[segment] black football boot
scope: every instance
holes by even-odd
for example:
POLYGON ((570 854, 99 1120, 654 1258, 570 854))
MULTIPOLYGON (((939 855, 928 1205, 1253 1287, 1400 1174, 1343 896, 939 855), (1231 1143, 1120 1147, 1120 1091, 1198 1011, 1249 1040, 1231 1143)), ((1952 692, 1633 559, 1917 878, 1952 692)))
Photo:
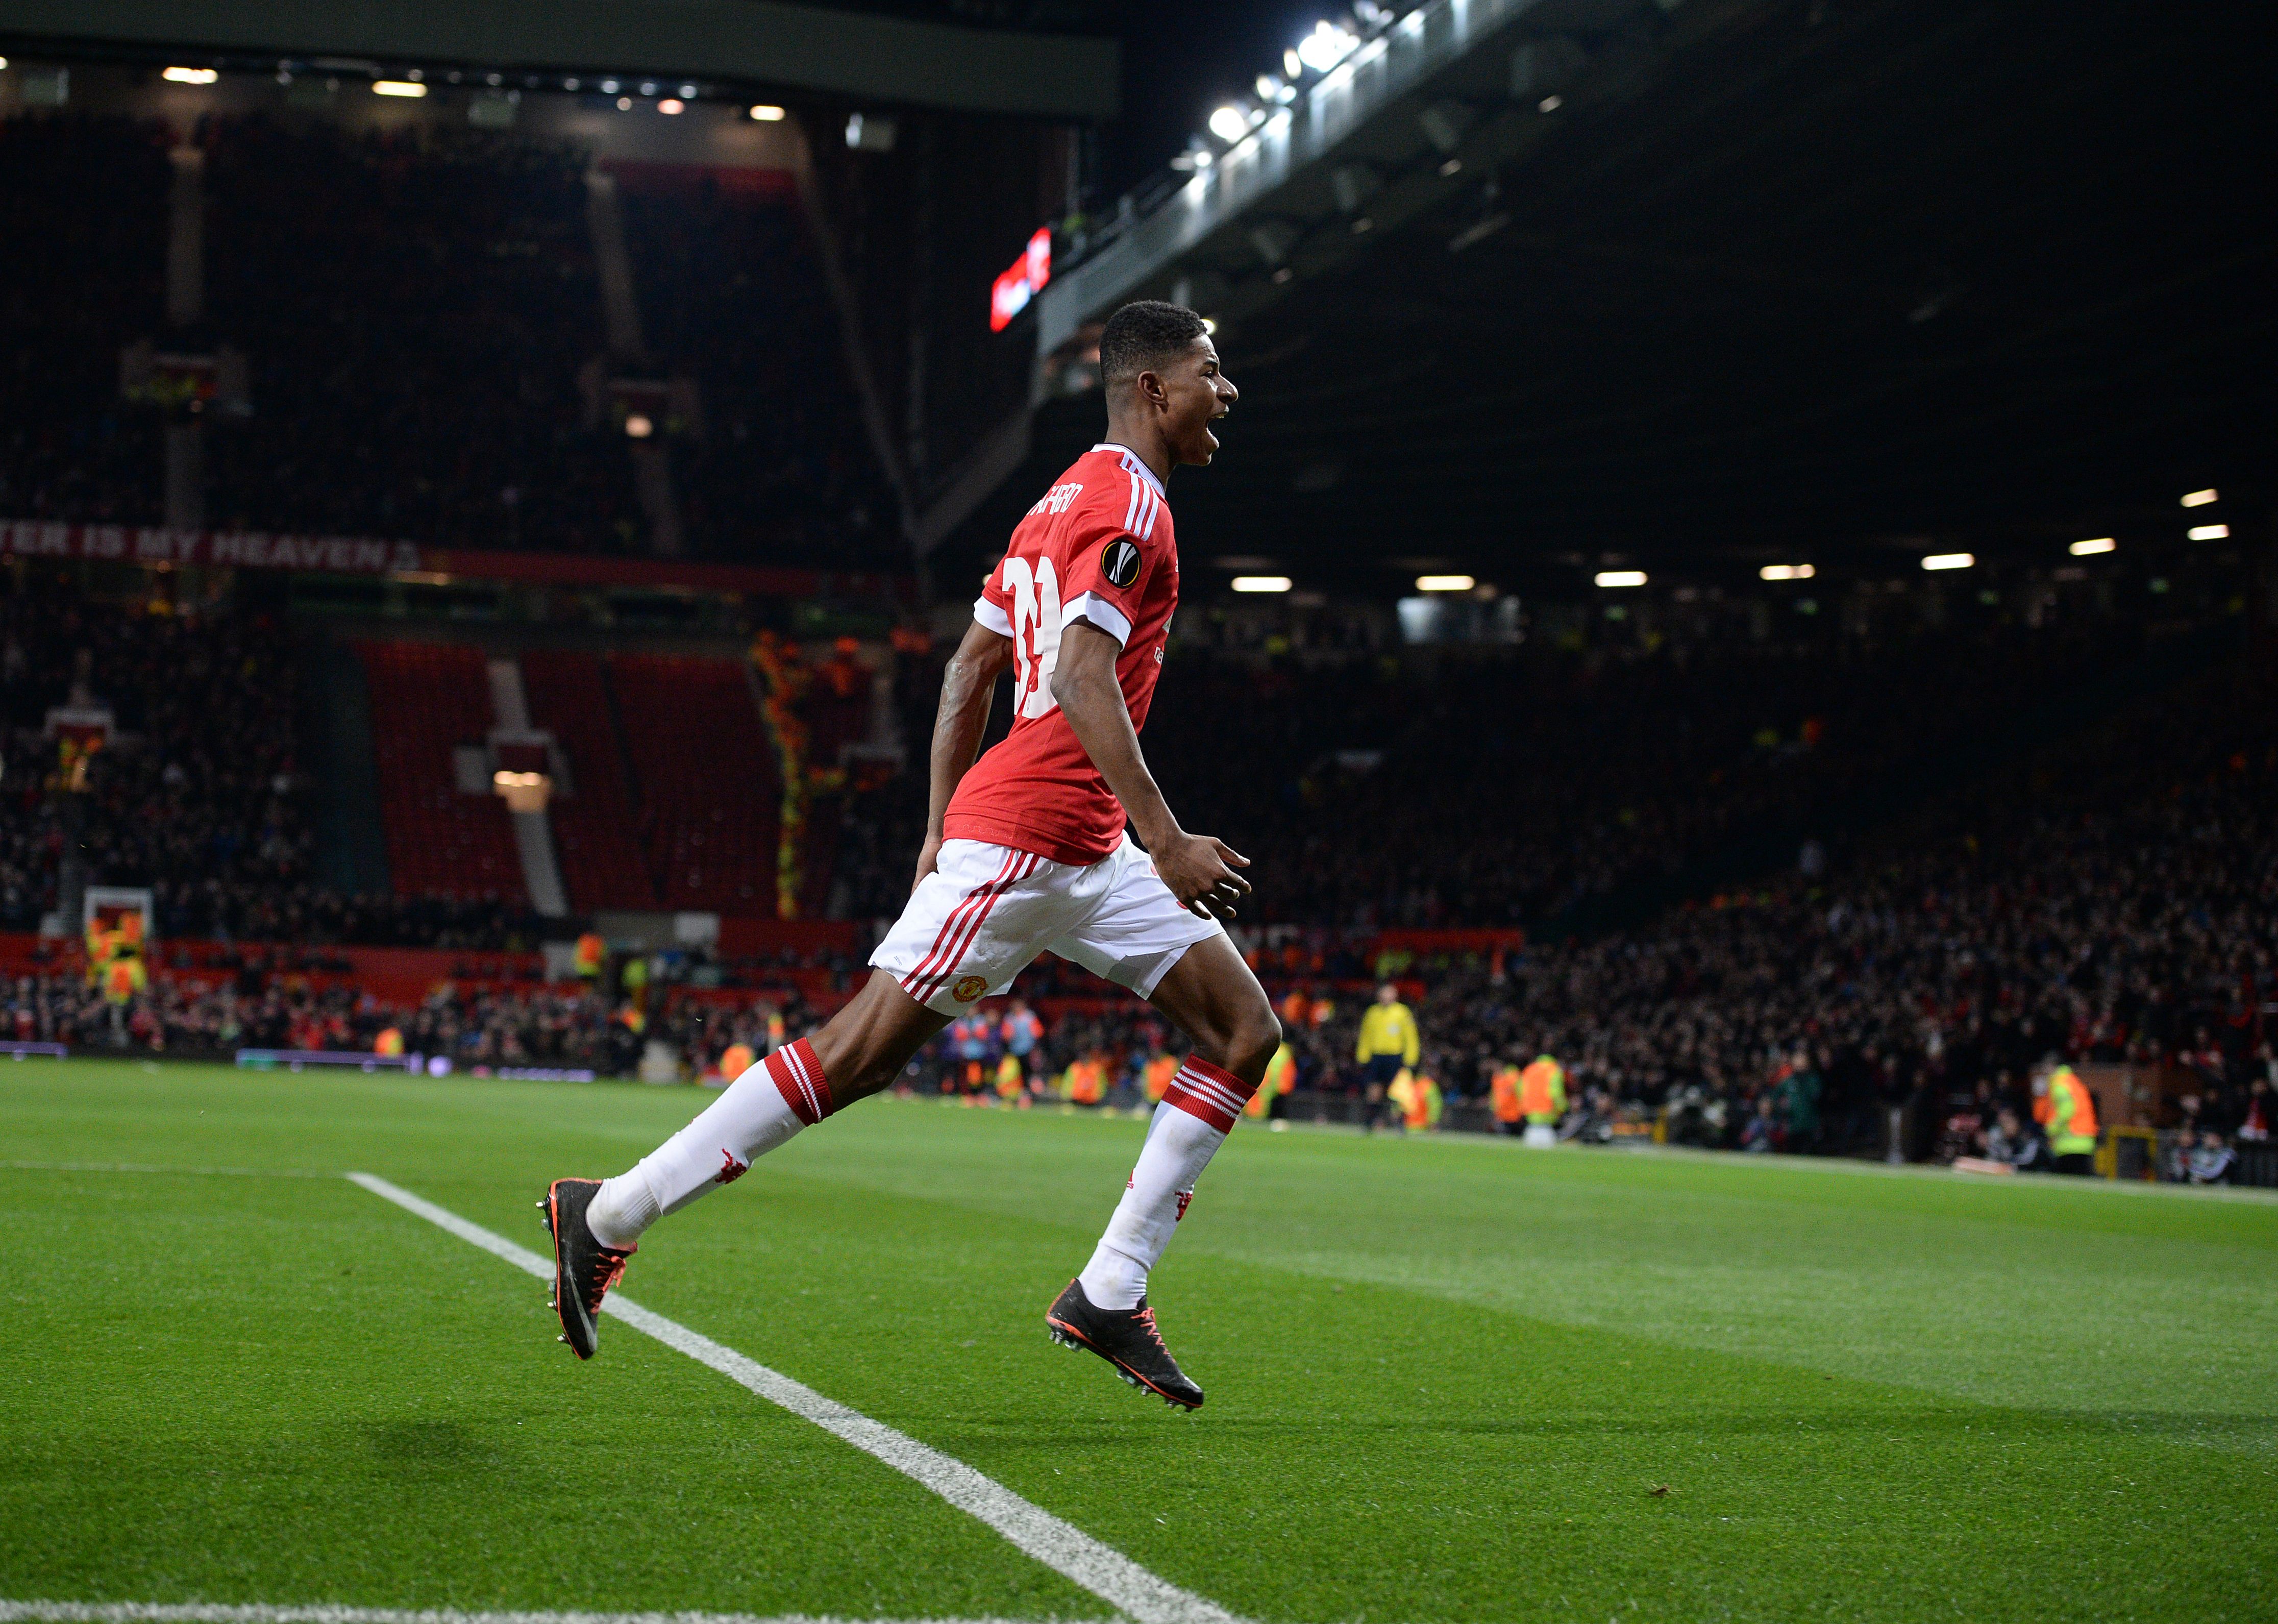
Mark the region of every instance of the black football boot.
POLYGON ((1203 1406, 1204 1392, 1183 1374, 1160 1337, 1153 1312, 1143 1297, 1135 1309, 1104 1309, 1090 1304, 1078 1280, 1073 1280, 1047 1312, 1047 1327, 1054 1342, 1069 1348, 1089 1350, 1110 1362, 1127 1383, 1162 1398, 1168 1405, 1191 1411, 1203 1406))
POLYGON ((539 1205, 554 1243, 554 1276, 550 1306, 556 1310, 563 1330, 561 1337, 581 1360, 592 1359, 597 1348, 599 1315, 605 1295, 621 1281, 628 1258, 636 1248, 618 1250, 602 1245, 593 1236, 586 1222, 586 1209, 600 1187, 599 1180, 562 1179, 554 1182, 539 1205))

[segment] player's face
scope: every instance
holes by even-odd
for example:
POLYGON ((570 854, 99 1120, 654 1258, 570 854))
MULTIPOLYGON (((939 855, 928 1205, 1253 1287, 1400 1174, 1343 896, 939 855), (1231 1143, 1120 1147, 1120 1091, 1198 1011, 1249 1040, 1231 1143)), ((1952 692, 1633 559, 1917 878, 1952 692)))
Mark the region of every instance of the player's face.
POLYGON ((1180 464, 1207 465, 1220 443, 1210 426, 1230 410, 1239 393, 1225 375, 1211 337, 1204 335, 1196 339, 1186 353, 1161 371, 1168 441, 1180 464))

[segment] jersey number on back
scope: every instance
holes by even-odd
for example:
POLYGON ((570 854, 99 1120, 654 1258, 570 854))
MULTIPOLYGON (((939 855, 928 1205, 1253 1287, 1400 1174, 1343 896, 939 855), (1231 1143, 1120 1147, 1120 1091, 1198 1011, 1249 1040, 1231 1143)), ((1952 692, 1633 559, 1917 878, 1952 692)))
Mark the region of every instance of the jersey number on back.
POLYGON ((1060 637, 1061 602, 1056 571, 1049 556, 1035 559, 1033 573, 1028 558, 1007 555, 1002 564, 1004 587, 1012 595, 1016 686, 1015 717, 1039 718, 1057 707, 1051 688, 1060 637))

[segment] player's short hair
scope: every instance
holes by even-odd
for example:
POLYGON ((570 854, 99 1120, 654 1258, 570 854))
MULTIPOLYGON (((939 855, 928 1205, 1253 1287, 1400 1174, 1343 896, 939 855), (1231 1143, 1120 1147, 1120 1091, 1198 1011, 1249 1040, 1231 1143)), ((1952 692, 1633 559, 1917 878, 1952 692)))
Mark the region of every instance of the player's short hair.
POLYGON ((1120 307, 1109 318, 1101 337, 1099 353, 1102 379, 1106 384, 1119 384, 1135 379, 1141 372, 1167 364, 1208 332, 1203 318, 1190 309, 1160 301, 1137 301, 1120 307))

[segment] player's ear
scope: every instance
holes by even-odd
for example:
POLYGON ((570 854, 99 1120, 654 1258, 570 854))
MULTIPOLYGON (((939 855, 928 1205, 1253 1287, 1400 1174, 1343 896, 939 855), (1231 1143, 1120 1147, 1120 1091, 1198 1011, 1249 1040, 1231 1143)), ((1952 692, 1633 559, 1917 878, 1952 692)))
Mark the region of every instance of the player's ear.
POLYGON ((1150 369, 1142 371, 1135 379, 1135 386, 1143 399, 1150 405, 1159 408, 1167 407, 1167 392, 1163 379, 1158 373, 1150 369))

